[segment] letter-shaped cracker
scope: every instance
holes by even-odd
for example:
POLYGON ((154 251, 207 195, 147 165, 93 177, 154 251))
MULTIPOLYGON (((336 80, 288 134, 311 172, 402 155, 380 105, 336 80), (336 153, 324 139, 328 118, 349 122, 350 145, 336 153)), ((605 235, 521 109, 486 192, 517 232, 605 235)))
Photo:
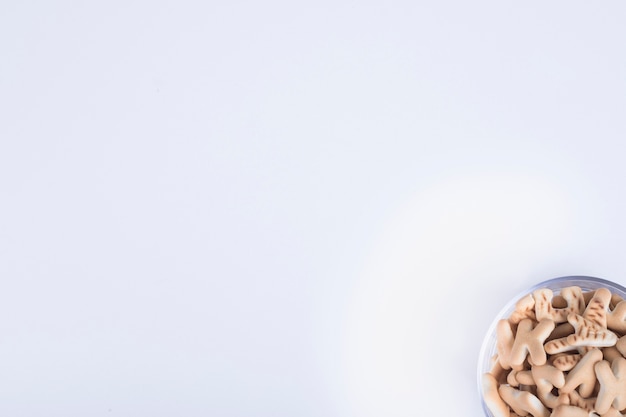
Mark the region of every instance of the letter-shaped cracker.
POLYGON ((498 383, 493 375, 487 373, 484 374, 482 379, 484 400, 488 408, 495 417, 509 417, 509 406, 503 401, 498 392, 498 383))
POLYGON ((553 411, 550 417, 589 417, 589 412, 582 408, 576 406, 568 405, 558 405, 553 411))
POLYGON ((613 310, 607 313, 607 327, 612 330, 623 334, 626 333, 626 301, 620 301, 613 310))
POLYGON ((565 382, 565 377, 563 372, 548 364, 540 366, 532 366, 531 373, 537 387, 537 395, 546 407, 554 408, 563 403, 569 403, 569 397, 566 395, 561 395, 557 396, 552 393, 553 388, 561 388, 565 382))
POLYGON ((600 384, 600 388, 595 406, 597 413, 602 414, 608 412, 611 406, 619 410, 626 408, 626 359, 622 358, 616 358, 610 367, 607 361, 601 361, 595 364, 595 373, 600 384))
POLYGON ((571 346, 580 347, 587 347, 591 346, 596 347, 602 347, 613 346, 617 341, 617 335, 604 327, 594 325, 596 322, 587 318, 574 314, 568 316, 568 321, 574 326, 575 334, 567 336, 567 341, 571 346))
POLYGON ((617 340, 617 336, 611 331, 599 326, 594 322, 579 315, 573 313, 568 316, 567 320, 575 328, 575 333, 566 337, 553 340, 545 344, 545 351, 549 354, 555 354, 571 350, 576 347, 602 347, 613 346, 617 340))
POLYGON ((514 369, 519 370, 523 369, 523 364, 527 356, 530 355, 529 361, 534 365, 544 365, 547 360, 547 356, 543 346, 543 343, 555 327, 555 322, 549 319, 545 319, 538 323, 534 329, 532 320, 528 319, 523 319, 519 324, 513 345, 510 352, 510 366, 514 369))
POLYGON ((576 366, 569 372, 565 379, 565 383, 561 389, 562 392, 568 394, 574 391, 579 386, 579 392, 582 397, 589 397, 593 392, 596 381, 596 376, 594 372, 594 365, 598 362, 602 360, 602 353, 599 349, 595 348, 583 356, 576 366))
POLYGON ((568 314, 573 313, 580 314, 584 311, 585 305, 582 290, 576 286, 562 288, 561 295, 568 305, 563 308, 555 308, 553 305, 553 291, 547 288, 540 289, 533 291, 533 297, 535 300, 535 311, 537 322, 547 318, 552 320, 556 323, 562 323, 566 321, 568 314))
POLYGON ((607 328, 607 315, 608 309, 611 299, 611 292, 606 288, 600 288, 595 291, 594 295, 587 305, 583 315, 584 318, 596 324, 600 328, 607 328))
POLYGON ((498 360, 503 369, 507 370, 511 368, 510 362, 511 352, 514 343, 515 337, 512 330, 511 325, 508 320, 502 319, 497 322, 496 333, 497 340, 496 343, 496 347, 498 354, 498 360))
POLYGON ((549 417, 550 412, 540 400, 536 396, 529 392, 516 389, 507 385, 501 385, 498 390, 502 399, 512 408, 515 413, 521 416, 525 416, 529 413, 534 417, 549 417))
POLYGON ((517 302, 515 306, 515 310, 510 314, 509 321, 513 324, 517 324, 522 320, 526 318, 530 319, 535 320, 535 313, 534 309, 535 305, 535 301, 531 294, 528 294, 517 302))

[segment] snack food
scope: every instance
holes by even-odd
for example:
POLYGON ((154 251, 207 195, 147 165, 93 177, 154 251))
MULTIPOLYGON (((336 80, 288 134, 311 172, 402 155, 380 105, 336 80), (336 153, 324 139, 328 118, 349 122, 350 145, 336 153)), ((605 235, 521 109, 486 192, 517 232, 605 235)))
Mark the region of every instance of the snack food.
POLYGON ((626 300, 626 288, 613 282, 598 278, 577 276, 557 278, 540 283, 509 302, 494 321, 484 342, 479 363, 479 386, 485 414, 489 417, 496 417, 516 415, 533 417, 622 416, 626 414, 626 300))

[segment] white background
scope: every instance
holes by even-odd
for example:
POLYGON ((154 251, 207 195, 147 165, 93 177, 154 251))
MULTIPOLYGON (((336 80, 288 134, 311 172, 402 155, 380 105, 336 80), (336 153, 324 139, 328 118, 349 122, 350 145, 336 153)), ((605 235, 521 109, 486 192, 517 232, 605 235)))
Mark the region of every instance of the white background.
POLYGON ((492 319, 508 299, 537 281, 569 274, 595 275, 626 284, 626 46, 625 3, 621 1, 318 1, 314 2, 174 1, 43 2, 25 0, 0 3, 0 414, 7 416, 192 416, 482 416, 476 385, 476 363, 482 338, 492 319))

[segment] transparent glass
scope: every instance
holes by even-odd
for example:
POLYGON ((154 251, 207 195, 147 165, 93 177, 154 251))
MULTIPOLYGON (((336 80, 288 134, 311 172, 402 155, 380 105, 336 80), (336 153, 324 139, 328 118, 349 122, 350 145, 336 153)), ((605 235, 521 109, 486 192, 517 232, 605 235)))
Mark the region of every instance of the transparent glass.
POLYGON ((566 276, 549 279, 539 283, 518 294, 509 301, 501 310, 492 322, 483 341, 478 360, 478 385, 479 395, 485 415, 488 417, 493 417, 493 415, 487 407, 483 399, 482 384, 482 375, 491 369, 491 359, 497 353, 496 342, 496 330, 497 324, 500 319, 509 317, 515 309, 515 305, 521 298, 538 289, 545 288, 551 289, 555 295, 560 294, 560 290, 567 287, 576 286, 580 287, 584 292, 593 291, 599 288, 606 288, 622 297, 626 300, 626 287, 606 279, 588 276, 566 276))

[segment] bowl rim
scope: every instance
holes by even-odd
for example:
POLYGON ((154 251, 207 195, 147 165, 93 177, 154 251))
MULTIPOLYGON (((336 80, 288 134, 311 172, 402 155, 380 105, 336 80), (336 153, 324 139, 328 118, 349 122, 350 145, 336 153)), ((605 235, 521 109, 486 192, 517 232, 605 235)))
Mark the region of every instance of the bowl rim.
POLYGON ((485 361, 491 359, 485 357, 488 349, 494 342, 494 334, 498 321, 523 297, 540 288, 548 288, 554 290, 560 288, 559 284, 566 281, 570 283, 568 286, 575 286, 577 281, 581 284, 592 283, 595 288, 607 287, 621 292, 626 300, 626 287, 614 281, 599 277, 584 275, 566 275, 552 278, 541 281, 513 295, 500 309, 491 322, 486 332, 481 344, 477 364, 477 374, 479 399, 486 417, 494 417, 484 401, 482 377, 483 379, 485 361))

